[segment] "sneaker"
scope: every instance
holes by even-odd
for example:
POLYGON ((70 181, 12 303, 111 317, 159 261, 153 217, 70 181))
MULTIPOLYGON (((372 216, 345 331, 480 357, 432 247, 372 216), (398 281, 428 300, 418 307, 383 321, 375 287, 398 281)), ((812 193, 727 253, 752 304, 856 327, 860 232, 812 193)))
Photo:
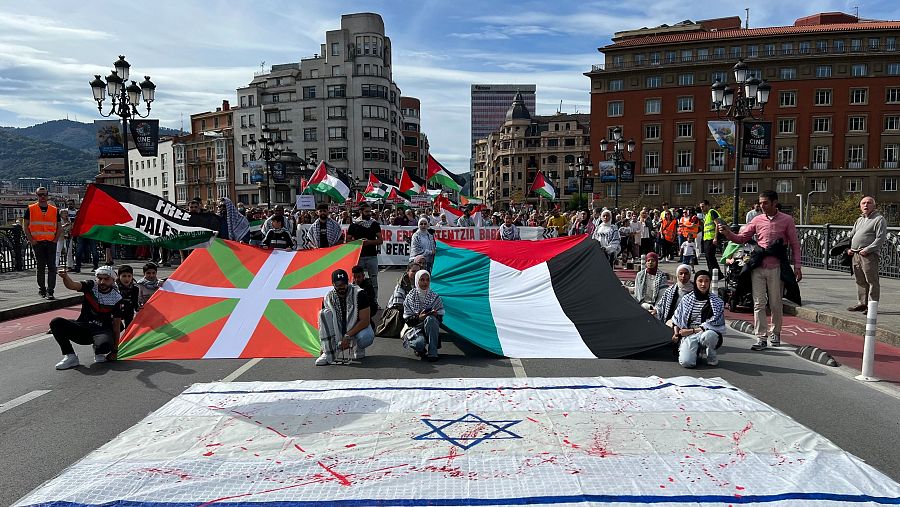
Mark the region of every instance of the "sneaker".
POLYGON ((80 365, 77 355, 73 354, 68 354, 63 356, 62 360, 58 362, 55 366, 55 370, 64 370, 73 368, 80 365))
POLYGON ((716 358, 707 358, 707 362, 706 360, 708 366, 717 366, 719 362, 718 357, 714 357, 716 358))
POLYGON ((365 349, 363 348, 356 347, 355 350, 354 358, 358 360, 365 358, 366 352, 365 354, 365 349))
POLYGON ((424 358, 429 362, 435 362, 439 360, 439 356, 428 356, 424 358))
POLYGON ((756 343, 751 346, 751 350, 758 351, 767 348, 767 342, 765 337, 760 337, 759 339, 758 337, 756 343))
POLYGON ((44 289, 39 289, 39 296, 42 298, 46 298, 47 296, 47 291, 44 289))
POLYGON ((331 362, 327 355, 323 353, 315 362, 315 366, 329 365, 331 362))
POLYGON ((781 343, 780 339, 780 335, 774 334, 770 337, 769 343, 770 341, 770 346, 775 347, 780 347, 781 343))
POLYGON ((95 354, 94 357, 94 363, 103 363, 107 362, 107 356, 103 354, 95 354))
POLYGON ((862 304, 856 304, 858 305, 854 305, 847 308, 847 311, 854 312, 864 311, 867 310, 867 306, 862 304))
POLYGON ((46 299, 49 300, 56 300, 52 291, 48 291, 47 294, 46 299))

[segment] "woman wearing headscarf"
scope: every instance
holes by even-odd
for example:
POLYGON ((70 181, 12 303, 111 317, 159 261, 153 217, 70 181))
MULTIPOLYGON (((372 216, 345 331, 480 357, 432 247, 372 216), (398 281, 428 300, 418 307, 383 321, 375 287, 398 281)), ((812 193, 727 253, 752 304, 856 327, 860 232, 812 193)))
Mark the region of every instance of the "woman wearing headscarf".
POLYGON ((425 259, 425 264, 423 268, 430 271, 433 263, 436 249, 436 244, 433 231, 429 227, 429 223, 428 219, 423 217, 418 220, 418 228, 411 238, 410 253, 410 262, 423 255, 425 259))
POLYGON ((578 235, 587 233, 588 225, 590 224, 590 220, 587 211, 579 211, 575 216, 575 218, 569 231, 570 236, 578 235))
POLYGON ((660 300, 668 284, 668 275, 658 269, 659 256, 655 253, 651 252, 646 255, 646 269, 639 271, 635 277, 634 294, 634 298, 640 303, 642 307, 649 311, 652 315, 656 314, 656 306, 660 300))
POLYGON ((611 267, 614 265, 621 248, 621 239, 618 227, 612 221, 612 213, 608 210, 603 210, 600 216, 600 223, 596 224, 592 237, 599 242, 601 247, 607 256, 611 267))
POLYGON ((678 304, 682 297, 694 290, 694 286, 691 280, 692 274, 692 267, 686 264, 680 264, 676 270, 676 283, 668 287, 663 294, 656 306, 655 316, 662 322, 671 327, 671 320, 674 314, 678 304))
POLYGON ((700 270, 694 276, 694 290, 683 297, 677 306, 673 321, 673 341, 678 347, 678 363, 684 367, 692 368, 697 364, 698 352, 705 353, 707 365, 715 367, 718 363, 716 350, 722 345, 725 330, 724 303, 718 295, 710 291, 711 275, 707 270, 700 270))
POLYGON ((412 347, 418 356, 431 362, 439 360, 437 351, 440 346, 439 337, 439 327, 445 312, 440 296, 430 289, 430 273, 423 269, 416 272, 414 282, 414 287, 405 298, 403 316, 406 324, 402 333, 404 348, 412 347))

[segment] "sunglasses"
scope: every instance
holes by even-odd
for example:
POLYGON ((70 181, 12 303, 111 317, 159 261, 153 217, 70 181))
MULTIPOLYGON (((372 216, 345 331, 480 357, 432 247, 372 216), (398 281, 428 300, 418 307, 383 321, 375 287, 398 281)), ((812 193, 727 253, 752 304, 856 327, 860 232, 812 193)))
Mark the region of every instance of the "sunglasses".
POLYGON ((36 196, 42 197, 46 197, 49 195, 46 193, 39 193, 35 195, 38 195, 36 196))

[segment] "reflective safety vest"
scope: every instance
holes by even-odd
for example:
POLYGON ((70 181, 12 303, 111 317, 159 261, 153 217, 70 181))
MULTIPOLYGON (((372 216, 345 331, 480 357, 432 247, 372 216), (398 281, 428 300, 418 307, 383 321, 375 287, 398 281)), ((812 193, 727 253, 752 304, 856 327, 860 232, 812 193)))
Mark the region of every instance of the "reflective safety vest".
POLYGON ((717 225, 716 220, 720 218, 720 214, 714 209, 710 209, 705 215, 704 221, 703 238, 704 241, 710 241, 716 238, 717 230, 717 225))
POLYGON ((661 222, 661 226, 660 229, 663 239, 671 243, 675 242, 676 231, 677 227, 677 221, 674 219, 667 220, 663 219, 661 222))
POLYGON ((698 235, 700 226, 698 221, 692 221, 690 217, 684 216, 681 220, 680 226, 681 232, 681 236, 690 239, 694 239, 698 235))
POLYGON ((37 202, 28 206, 29 214, 29 222, 28 226, 32 238, 37 241, 54 241, 56 237, 57 227, 58 211, 56 207, 48 204, 47 210, 43 212, 37 202))

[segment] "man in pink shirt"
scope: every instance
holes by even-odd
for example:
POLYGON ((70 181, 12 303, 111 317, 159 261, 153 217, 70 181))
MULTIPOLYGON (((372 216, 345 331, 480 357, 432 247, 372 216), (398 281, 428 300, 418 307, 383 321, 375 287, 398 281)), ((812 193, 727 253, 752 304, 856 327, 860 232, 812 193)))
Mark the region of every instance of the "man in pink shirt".
MULTIPOLYGON (((719 223, 718 230, 730 241, 741 244, 746 243, 756 234, 758 246, 765 250, 772 249, 780 240, 784 246, 789 247, 792 259, 787 261, 793 264, 793 275, 798 283, 802 278, 800 248, 795 224, 792 217, 777 210, 778 194, 768 189, 759 195, 759 202, 763 213, 755 217, 737 235, 728 229, 723 222, 719 223)), ((751 271, 752 292, 754 304, 754 328, 757 339, 751 350, 764 350, 767 346, 766 305, 771 311, 771 323, 768 327, 768 337, 772 346, 780 346, 780 338, 783 316, 783 299, 784 284, 781 266, 782 260, 778 255, 770 254, 762 257, 760 265, 751 271)))

